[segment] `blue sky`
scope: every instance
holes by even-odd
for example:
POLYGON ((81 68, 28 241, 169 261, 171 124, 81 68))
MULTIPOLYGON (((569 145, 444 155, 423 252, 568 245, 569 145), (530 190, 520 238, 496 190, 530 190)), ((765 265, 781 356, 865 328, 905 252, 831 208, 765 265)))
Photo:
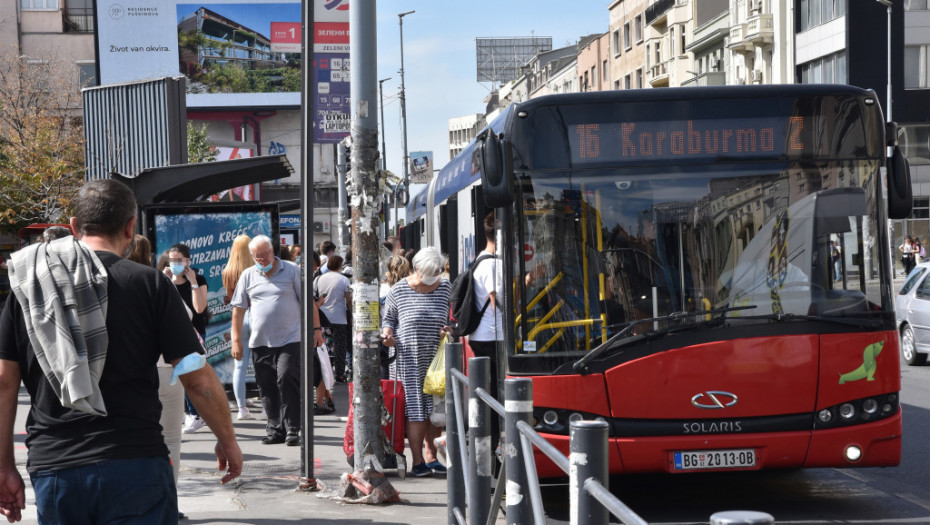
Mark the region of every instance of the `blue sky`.
POLYGON ((490 85, 477 83, 475 37, 550 36, 555 49, 574 44, 584 35, 607 32, 609 24, 608 0, 585 0, 565 1, 543 0, 476 0, 451 2, 447 0, 382 0, 377 3, 378 79, 393 78, 384 83, 384 114, 388 169, 399 175, 403 172, 402 163, 400 103, 398 96, 400 84, 400 42, 398 14, 413 10, 417 11, 403 18, 405 80, 407 107, 408 151, 434 151, 434 166, 439 169, 448 162, 448 118, 484 112, 485 105, 482 101, 490 91, 490 85))

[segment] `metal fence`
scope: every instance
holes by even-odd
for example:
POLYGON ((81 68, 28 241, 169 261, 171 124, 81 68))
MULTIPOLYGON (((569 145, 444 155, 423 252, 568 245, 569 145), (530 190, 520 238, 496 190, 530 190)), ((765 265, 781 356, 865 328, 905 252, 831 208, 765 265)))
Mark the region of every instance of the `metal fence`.
MULTIPOLYGON (((446 344, 446 397, 448 525, 489 525, 495 523, 505 491, 507 524, 527 524, 544 525, 546 521, 534 456, 534 447, 544 454, 569 477, 570 523, 600 525, 609 523, 610 514, 628 525, 648 525, 645 521, 609 491, 608 464, 608 423, 604 421, 575 421, 570 424, 570 456, 565 456, 533 429, 533 395, 531 378, 509 378, 504 381, 504 405, 489 395, 490 358, 482 357, 468 359, 468 376, 461 371, 463 360, 461 343, 446 344), (491 434, 491 417, 504 417, 504 435, 499 452, 503 459, 493 493, 494 461, 497 445, 491 434), (467 428, 465 420, 467 398, 467 428)), ((731 511, 714 514, 709 521, 713 525, 766 525, 775 523, 771 515, 752 511, 731 511)))

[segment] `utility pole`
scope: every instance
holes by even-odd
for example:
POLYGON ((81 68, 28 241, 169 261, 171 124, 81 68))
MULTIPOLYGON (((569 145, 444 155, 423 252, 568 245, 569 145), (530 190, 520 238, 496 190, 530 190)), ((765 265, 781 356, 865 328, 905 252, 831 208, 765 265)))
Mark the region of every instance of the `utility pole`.
MULTIPOLYGON (((416 12, 412 10, 410 11, 398 14, 399 19, 400 37, 401 66, 400 71, 400 94, 401 114, 403 131, 402 135, 403 167, 403 186, 405 194, 409 195, 409 160, 407 140, 406 98, 405 92, 404 69, 403 36, 403 17, 416 12)), ((397 210, 397 203, 398 193, 395 189, 395 235, 399 235, 399 216, 397 210)))
POLYGON ((355 448, 354 463, 356 470, 367 470, 371 468, 366 458, 374 455, 379 466, 384 462, 384 447, 381 435, 381 422, 383 403, 380 379, 379 286, 379 266, 380 230, 378 204, 381 190, 377 165, 378 157, 376 91, 377 53, 376 1, 352 2, 350 9, 350 25, 352 32, 350 47, 351 57, 351 167, 346 183, 352 211, 353 276, 352 280, 354 328, 353 347, 353 380, 354 438, 355 448))
MULTIPOLYGON (((384 118, 383 87, 383 83, 391 79, 389 76, 388 78, 379 80, 379 103, 381 126, 381 140, 382 144, 381 149, 381 170, 387 170, 386 159, 385 125, 384 118)), ((388 234, 387 229, 390 222, 389 212, 389 208, 387 205, 387 198, 385 195, 385 202, 382 208, 382 212, 384 217, 384 237, 387 238, 388 234)))

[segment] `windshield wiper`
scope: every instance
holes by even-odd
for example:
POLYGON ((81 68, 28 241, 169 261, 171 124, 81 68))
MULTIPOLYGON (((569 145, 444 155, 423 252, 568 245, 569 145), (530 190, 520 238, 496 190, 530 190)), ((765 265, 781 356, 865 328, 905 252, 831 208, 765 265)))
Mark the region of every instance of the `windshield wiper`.
POLYGON ((603 343, 592 350, 572 365, 573 370, 577 373, 583 374, 586 370, 588 364, 609 349, 619 348, 633 341, 632 339, 613 345, 617 340, 626 334, 637 324, 663 322, 661 321, 679 320, 699 316, 724 314, 728 312, 751 309, 757 308, 754 304, 749 306, 744 306, 726 307, 712 310, 708 310, 689 312, 676 312, 663 316, 652 318, 637 320, 629 324, 622 330, 603 343))

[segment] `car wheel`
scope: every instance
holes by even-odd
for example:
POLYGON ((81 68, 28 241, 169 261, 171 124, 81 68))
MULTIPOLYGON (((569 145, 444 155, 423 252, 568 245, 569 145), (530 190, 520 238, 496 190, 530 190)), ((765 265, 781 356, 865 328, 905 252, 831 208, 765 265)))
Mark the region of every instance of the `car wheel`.
POLYGON ((908 324, 902 328, 901 335, 901 347, 902 357, 907 364, 911 366, 926 364, 927 354, 922 354, 917 352, 913 330, 908 324))

